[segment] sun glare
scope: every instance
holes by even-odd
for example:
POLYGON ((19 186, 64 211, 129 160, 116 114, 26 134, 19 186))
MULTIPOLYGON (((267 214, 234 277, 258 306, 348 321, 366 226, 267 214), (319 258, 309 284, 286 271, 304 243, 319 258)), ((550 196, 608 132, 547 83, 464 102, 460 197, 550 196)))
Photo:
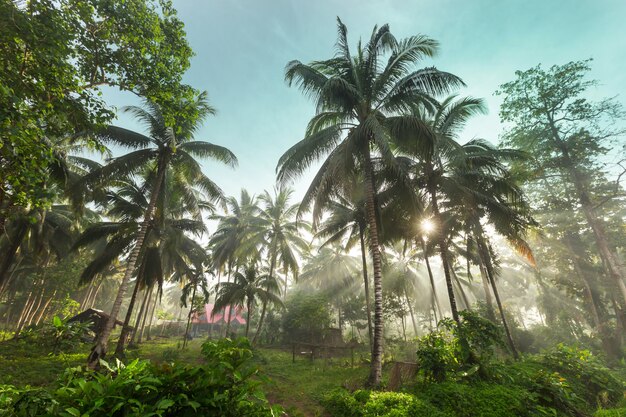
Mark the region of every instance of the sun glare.
POLYGON ((421 230, 426 234, 430 234, 435 228, 435 226, 434 222, 430 219, 425 219, 421 221, 420 226, 421 230))

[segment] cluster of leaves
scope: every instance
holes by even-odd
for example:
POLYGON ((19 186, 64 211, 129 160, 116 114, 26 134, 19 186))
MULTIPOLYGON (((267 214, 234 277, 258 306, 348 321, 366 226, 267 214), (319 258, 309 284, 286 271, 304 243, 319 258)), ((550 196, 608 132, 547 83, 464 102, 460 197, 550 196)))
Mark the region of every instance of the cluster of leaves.
POLYGON ((233 341, 205 342, 202 351, 208 362, 206 366, 185 366, 174 363, 153 364, 149 361, 135 360, 125 365, 118 360, 114 366, 102 361, 103 369, 99 372, 86 371, 80 367, 67 369, 57 389, 50 391, 39 389, 20 389, 10 386, 0 386, 0 416, 60 416, 69 417, 89 416, 93 417, 104 416, 189 416, 202 415, 239 416, 273 416, 280 412, 279 408, 269 406, 263 395, 258 389, 259 381, 251 381, 258 373, 250 363, 252 356, 249 342, 243 339, 233 341))
POLYGON ((298 341, 299 342, 311 342, 321 340, 324 329, 330 326, 331 320, 327 299, 321 294, 308 294, 304 292, 296 292, 291 295, 286 304, 286 310, 283 316, 282 324, 283 330, 283 336, 286 342, 298 341))
POLYGON ((459 377, 466 377, 474 374, 478 371, 484 369, 492 357, 497 346, 503 346, 501 331, 495 324, 470 311, 463 311, 459 313, 462 319, 460 327, 450 318, 442 319, 439 323, 438 329, 418 339, 418 348, 416 353, 420 371, 428 381, 442 382, 452 375, 459 377))
POLYGON ((411 394, 391 392, 379 392, 360 390, 352 394, 344 390, 334 390, 323 399, 323 403, 329 414, 335 417, 404 417, 415 416, 446 417, 451 415, 438 410, 433 406, 411 394))
POLYGON ((30 328, 20 334, 19 338, 16 342, 32 347, 36 346, 45 349, 51 349, 48 353, 54 355, 76 351, 84 342, 90 341, 94 338, 90 323, 85 323, 76 321, 70 322, 66 319, 62 319, 58 316, 54 316, 50 323, 46 323, 37 327, 30 328))

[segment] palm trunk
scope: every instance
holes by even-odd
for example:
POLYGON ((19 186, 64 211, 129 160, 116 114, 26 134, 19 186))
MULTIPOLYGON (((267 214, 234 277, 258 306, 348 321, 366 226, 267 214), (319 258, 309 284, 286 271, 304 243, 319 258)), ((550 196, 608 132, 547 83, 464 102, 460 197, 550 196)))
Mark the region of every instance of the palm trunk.
POLYGON ((98 295, 105 279, 105 275, 102 275, 98 284, 89 301, 88 308, 92 308, 95 306, 95 302, 98 295))
MULTIPOLYGON (((146 288, 137 317, 135 319, 135 324, 130 336, 129 346, 134 346, 137 335, 140 329, 141 324, 146 308, 147 299, 149 298, 150 293, 149 289, 146 288)), ((129 331, 130 333, 130 328, 129 331)))
MULTIPOLYGON (((418 334, 418 330, 415 318, 411 301, 408 295, 408 290, 407 292, 406 286, 403 286, 404 293, 407 304, 412 322, 413 327, 415 336, 419 335, 418 334)), ((406 336, 405 339, 406 341, 406 336)))
POLYGON ((5 285, 8 278, 6 276, 15 258, 20 245, 26 234, 28 230, 27 226, 22 224, 18 229, 15 234, 10 241, 10 245, 6 253, 4 254, 2 262, 0 265, 0 295, 3 293, 7 286, 5 285))
POLYGON ((252 307, 251 304, 253 303, 249 302, 248 301, 247 309, 246 326, 245 333, 245 337, 248 338, 249 331, 249 327, 251 314, 252 307))
POLYGON ((158 292, 158 289, 154 299, 152 303, 152 309, 151 307, 150 317, 147 330, 146 331, 146 340, 149 341, 151 340, 151 333, 154 317, 155 310, 158 303, 159 290, 158 292))
POLYGON ((369 287, 369 282, 367 270, 366 249, 365 241, 364 236, 364 225, 359 222, 359 230, 361 253, 363 272, 365 299, 367 319, 370 350, 372 349, 373 343, 373 329, 371 317, 371 309, 369 287))
MULTIPOLYGON (((262 309, 261 314, 255 335, 252 341, 252 345, 255 345, 259 335, 260 335, 262 327, 266 313, 267 305, 267 300, 263 300, 262 309)), ((274 241, 273 246, 272 257, 270 263, 270 267, 269 274, 272 278, 275 269, 277 256, 276 251, 276 241, 274 241)), ((282 298, 285 299, 286 295, 282 298)))
MULTIPOLYGON (((486 245, 481 236, 477 236, 477 240, 479 248, 479 253, 481 260, 485 267, 494 295, 496 302, 498 308, 509 346, 515 359, 519 359, 519 355, 514 343, 507 320, 506 319, 499 294, 495 280, 495 275, 491 261, 491 257, 489 253, 489 250, 486 245)), ((482 234, 482 229, 478 232, 482 234)))
POLYGON ((55 296, 58 290, 54 290, 52 294, 42 308, 39 315, 38 315, 36 320, 35 321, 35 325, 38 326, 42 319, 43 319, 48 308, 55 296))
MULTIPOLYGON (((124 355, 124 348, 130 332, 130 323, 139 290, 140 284, 139 274, 138 274, 128 308, 124 321, 115 351, 115 355, 121 359, 124 355)), ((139 314, 141 316, 141 310, 139 314)), ((136 326, 135 331, 136 333, 136 326)), ((143 309, 143 303, 142 306, 143 309)))
POLYGON ((193 290, 191 300, 190 310, 189 311, 187 320, 186 329, 184 335, 183 345, 183 349, 185 348, 187 344, 192 315, 193 313, 193 307, 194 307, 197 284, 195 284, 193 290))
POLYGON ((375 189, 373 168, 368 144, 365 150, 365 200, 366 212, 370 242, 370 250, 373 262, 374 288, 374 337, 372 349, 370 373, 368 382, 370 386, 377 387, 380 385, 382 374, 383 334, 382 264, 379 242, 375 197, 376 190, 375 189))
MULTIPOLYGON (((437 241, 440 251, 440 256, 442 261, 451 310, 454 321, 460 326, 461 325, 454 293, 452 277, 449 265, 450 265, 450 257, 446 243, 444 231, 439 229, 437 232, 437 241)), ((440 215, 435 187, 432 183, 429 188, 433 213, 438 222, 440 223, 440 215)))
POLYGON ((99 366, 99 360, 106 356, 108 342, 123 301, 129 282, 134 272, 137 261, 144 244, 145 237, 155 210, 156 205, 159 192, 165 176, 168 160, 165 158, 160 161, 156 178, 153 186, 151 198, 144 217, 137 235, 135 246, 129 256, 127 267, 116 296, 110 315, 97 339, 95 344, 88 358, 88 367, 94 369, 99 366))
POLYGON ((485 268, 481 260, 479 265, 481 276, 483 288, 485 295, 487 314, 488 319, 494 323, 496 322, 495 313, 493 306, 493 302, 489 286, 489 282, 485 268))
MULTIPOLYGON (((145 310, 143 313, 143 317, 141 322, 141 326, 139 330, 139 333, 137 337, 137 344, 143 343, 142 342, 143 337, 146 321, 149 314, 152 297, 153 287, 151 287, 148 294, 146 304, 145 310)), ((133 339, 137 333, 137 329, 136 329, 134 334, 133 335, 133 339)))
POLYGON ((458 290, 461 295, 461 299, 462 299, 466 310, 471 310, 471 307, 466 293, 462 286, 457 274, 451 264, 449 267, 453 278, 455 283, 457 284, 458 290))
POLYGON ((429 278, 432 290, 432 302, 433 306, 432 306, 436 324, 438 323, 437 317, 437 313, 435 310, 435 306, 439 314, 439 318, 442 318, 443 316, 437 294, 434 280, 434 276, 430 264, 429 257, 427 253, 426 246, 424 239, 420 238, 421 245, 423 252, 429 278))
MULTIPOLYGON (((211 313, 212 314, 214 313, 213 309, 214 311, 215 304, 217 300, 220 286, 220 281, 221 275, 220 273, 221 271, 219 267, 217 270, 217 281, 218 279, 215 289, 215 294, 213 306, 211 313)), ((211 323, 209 328, 208 337, 211 338, 214 325, 214 323, 211 323)), ((208 319, 213 321, 215 320, 211 317, 212 318, 208 318, 208 319)))

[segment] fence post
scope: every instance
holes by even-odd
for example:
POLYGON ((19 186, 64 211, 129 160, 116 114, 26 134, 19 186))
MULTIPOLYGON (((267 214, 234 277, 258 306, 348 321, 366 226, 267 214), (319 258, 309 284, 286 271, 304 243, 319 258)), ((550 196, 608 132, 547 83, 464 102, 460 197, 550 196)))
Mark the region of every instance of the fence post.
POLYGON ((296 344, 294 343, 292 343, 292 363, 295 363, 296 349, 296 344))

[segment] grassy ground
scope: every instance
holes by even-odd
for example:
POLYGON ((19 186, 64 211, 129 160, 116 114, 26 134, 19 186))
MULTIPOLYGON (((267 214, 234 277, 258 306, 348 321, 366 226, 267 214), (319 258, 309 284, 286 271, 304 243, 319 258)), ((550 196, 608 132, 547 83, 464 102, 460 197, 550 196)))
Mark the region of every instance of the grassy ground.
MULTIPOLYGON (((368 367, 355 358, 355 366, 351 365, 350 357, 311 360, 305 357, 298 356, 293 364, 291 352, 274 349, 259 349, 256 353, 256 363, 269 380, 264 383, 263 389, 271 402, 281 404, 292 417, 307 417, 323 415, 319 400, 323 394, 336 387, 343 386, 354 389, 361 386, 367 375, 368 367)), ((23 341, 0 341, 0 384, 9 384, 17 386, 51 386, 66 368, 84 365, 90 348, 89 344, 83 345, 78 351, 69 354, 51 355, 47 353, 51 350, 43 346, 33 346, 23 341)), ((200 351, 204 339, 196 339, 189 342, 185 350, 180 349, 182 342, 180 338, 163 339, 159 338, 142 344, 137 348, 127 350, 127 358, 131 360, 136 358, 149 359, 156 362, 165 361, 173 361, 198 365, 203 361, 200 351)))

